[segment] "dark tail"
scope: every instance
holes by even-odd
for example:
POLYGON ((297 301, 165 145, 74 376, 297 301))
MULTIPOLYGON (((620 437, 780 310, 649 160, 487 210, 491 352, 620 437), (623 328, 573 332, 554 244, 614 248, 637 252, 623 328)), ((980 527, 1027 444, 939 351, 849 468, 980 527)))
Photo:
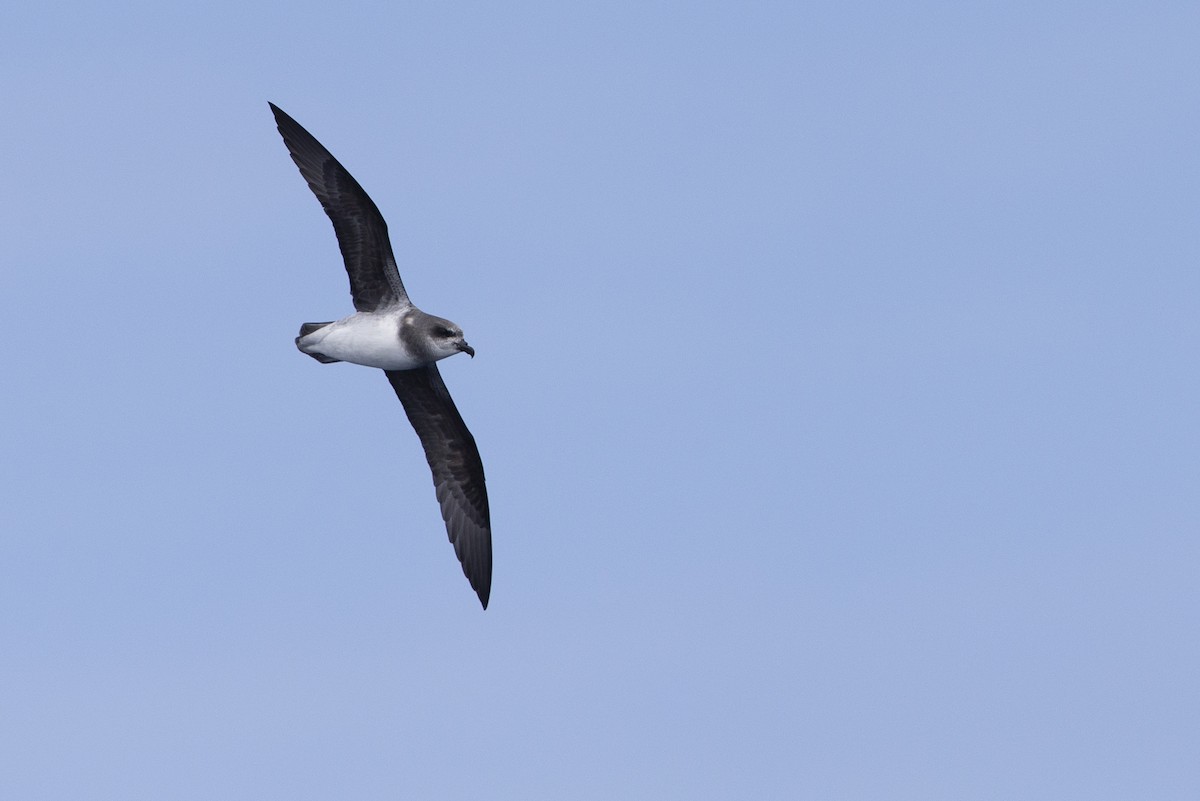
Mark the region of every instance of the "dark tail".
POLYGON ((300 337, 306 336, 332 323, 331 322, 313 323, 314 322, 303 323, 300 328, 300 337))
POLYGON ((296 338, 295 343, 300 350, 318 361, 327 364, 341 361, 318 353, 308 351, 300 346, 300 341, 306 336, 326 326, 331 324, 332 320, 328 322, 314 323, 310 322, 301 324, 300 335, 296 338))

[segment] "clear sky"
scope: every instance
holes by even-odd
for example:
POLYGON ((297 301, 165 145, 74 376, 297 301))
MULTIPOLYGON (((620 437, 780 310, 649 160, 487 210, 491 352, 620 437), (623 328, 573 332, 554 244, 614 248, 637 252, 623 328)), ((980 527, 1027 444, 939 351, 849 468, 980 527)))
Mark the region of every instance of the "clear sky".
POLYGON ((1200 235, 1200 8, 1194 3, 995 2, 146 3, 9 3, 0 14, 0 140, 6 151, 0 249, 0 797, 7 799, 448 799, 761 799, 926 801, 1200 799, 1200 235), (406 285, 418 306, 461 323, 479 356, 451 358, 441 370, 481 449, 490 483, 496 565, 491 607, 482 612, 447 543, 421 449, 383 375, 363 367, 318 364, 293 349, 299 323, 347 315, 351 303, 332 228, 288 157, 266 104, 272 100, 309 128, 359 179, 386 215, 406 285))

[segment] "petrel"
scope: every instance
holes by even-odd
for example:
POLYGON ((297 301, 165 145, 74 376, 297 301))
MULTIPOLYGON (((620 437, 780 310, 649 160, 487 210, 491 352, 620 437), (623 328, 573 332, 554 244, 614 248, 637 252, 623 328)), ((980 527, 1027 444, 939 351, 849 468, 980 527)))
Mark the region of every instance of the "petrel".
POLYGON ((294 162, 331 220, 348 275, 355 313, 335 322, 303 323, 295 343, 299 350, 322 363, 346 362, 383 369, 424 448, 449 538, 469 582, 486 610, 490 595, 492 564, 490 517, 483 466, 474 439, 462 419, 436 367, 437 361, 460 352, 475 356, 460 327, 449 320, 427 314, 412 304, 402 283, 383 218, 375 204, 348 171, 303 127, 271 102, 277 126, 294 162))

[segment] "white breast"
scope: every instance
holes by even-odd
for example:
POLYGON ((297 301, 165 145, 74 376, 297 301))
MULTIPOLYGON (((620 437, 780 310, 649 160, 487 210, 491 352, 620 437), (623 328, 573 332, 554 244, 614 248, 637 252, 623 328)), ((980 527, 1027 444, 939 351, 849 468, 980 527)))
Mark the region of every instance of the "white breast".
POLYGON ((386 370, 406 370, 422 366, 425 362, 407 351, 399 336, 399 312, 389 312, 381 314, 357 313, 327 326, 301 339, 298 345, 304 353, 317 353, 338 360, 386 370))

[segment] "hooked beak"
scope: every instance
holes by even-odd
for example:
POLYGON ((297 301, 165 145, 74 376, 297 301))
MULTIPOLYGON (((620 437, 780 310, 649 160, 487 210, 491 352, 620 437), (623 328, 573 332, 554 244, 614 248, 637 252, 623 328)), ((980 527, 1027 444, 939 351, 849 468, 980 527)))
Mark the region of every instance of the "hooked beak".
POLYGON ((470 357, 474 358, 475 352, 474 348, 467 344, 465 340, 461 340, 456 345, 456 347, 459 351, 467 353, 470 357))

